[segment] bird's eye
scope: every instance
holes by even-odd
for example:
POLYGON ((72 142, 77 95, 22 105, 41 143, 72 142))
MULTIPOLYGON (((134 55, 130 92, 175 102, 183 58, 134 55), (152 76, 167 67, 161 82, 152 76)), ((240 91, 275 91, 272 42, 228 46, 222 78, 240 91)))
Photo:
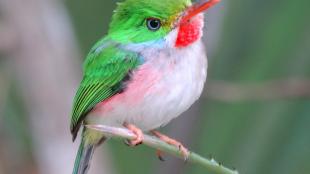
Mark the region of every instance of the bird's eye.
POLYGON ((161 20, 157 18, 147 18, 146 23, 148 29, 152 31, 158 31, 156 30, 160 29, 161 25, 161 20))

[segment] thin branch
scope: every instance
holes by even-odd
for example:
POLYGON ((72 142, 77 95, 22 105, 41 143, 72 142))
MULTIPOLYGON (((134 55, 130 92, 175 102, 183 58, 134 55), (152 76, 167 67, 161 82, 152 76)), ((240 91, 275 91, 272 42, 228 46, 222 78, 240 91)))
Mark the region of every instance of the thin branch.
MULTIPOLYGON (((210 160, 202 157, 196 153, 190 152, 190 154, 188 160, 190 162, 198 164, 215 173, 220 174, 238 174, 238 171, 227 168, 217 162, 213 159, 210 160)), ((132 140, 136 138, 136 135, 134 134, 129 130, 124 128, 113 127, 102 125, 86 125, 87 128, 93 129, 101 132, 105 135, 109 137, 119 138, 132 140)), ((153 136, 148 135, 144 135, 144 137, 143 144, 144 144, 155 149, 168 153, 177 157, 183 159, 183 157, 178 148, 174 146, 168 144, 153 136)))
POLYGON ((310 80, 286 79, 288 80, 276 80, 258 83, 244 84, 227 82, 223 81, 210 81, 207 85, 207 91, 205 96, 212 99, 226 102, 243 101, 257 101, 274 100, 287 99, 306 98, 310 98, 310 80))

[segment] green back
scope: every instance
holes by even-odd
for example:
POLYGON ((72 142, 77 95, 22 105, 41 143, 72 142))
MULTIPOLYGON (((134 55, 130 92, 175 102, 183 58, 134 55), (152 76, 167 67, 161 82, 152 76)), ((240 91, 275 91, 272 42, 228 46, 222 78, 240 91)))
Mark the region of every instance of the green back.
POLYGON ((139 64, 139 58, 138 54, 132 52, 119 49, 116 44, 110 43, 103 39, 96 44, 87 57, 84 66, 84 76, 81 82, 78 90, 75 97, 73 106, 71 122, 70 128, 73 136, 73 140, 75 139, 78 131, 82 122, 86 115, 95 105, 119 92, 124 88, 123 81, 128 80, 129 72, 135 69, 139 64))

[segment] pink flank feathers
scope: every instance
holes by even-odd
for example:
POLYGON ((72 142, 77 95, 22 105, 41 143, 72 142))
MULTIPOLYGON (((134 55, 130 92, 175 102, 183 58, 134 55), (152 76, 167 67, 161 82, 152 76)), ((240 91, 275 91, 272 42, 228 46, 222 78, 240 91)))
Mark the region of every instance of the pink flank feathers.
POLYGON ((157 82, 162 78, 162 73, 155 69, 154 69, 149 65, 147 64, 142 66, 136 71, 133 73, 132 78, 128 83, 123 93, 116 94, 110 98, 103 101, 96 105, 92 112, 99 112, 102 114, 109 112, 113 110, 117 107, 122 105, 133 106, 140 104, 140 102, 142 102, 146 95, 160 91, 158 88, 154 87, 157 82))

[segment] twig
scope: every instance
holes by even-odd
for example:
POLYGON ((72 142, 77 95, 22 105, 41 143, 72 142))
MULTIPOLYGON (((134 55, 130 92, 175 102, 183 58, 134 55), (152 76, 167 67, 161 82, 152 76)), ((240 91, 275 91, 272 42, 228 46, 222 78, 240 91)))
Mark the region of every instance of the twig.
MULTIPOLYGON (((238 174, 238 171, 227 168, 217 162, 213 159, 210 160, 202 157, 196 153, 190 152, 189 156, 188 161, 194 163, 199 164, 209 170, 215 173, 220 174, 238 174)), ((130 130, 123 128, 112 127, 103 125, 86 125, 87 128, 93 129, 101 132, 107 136, 117 138, 127 139, 132 140, 136 138, 136 135, 131 132, 130 130)), ((183 157, 178 148, 174 146, 168 144, 153 136, 145 135, 144 136, 143 144, 147 145, 148 146, 159 150, 173 155, 179 158, 183 159, 183 157)))

